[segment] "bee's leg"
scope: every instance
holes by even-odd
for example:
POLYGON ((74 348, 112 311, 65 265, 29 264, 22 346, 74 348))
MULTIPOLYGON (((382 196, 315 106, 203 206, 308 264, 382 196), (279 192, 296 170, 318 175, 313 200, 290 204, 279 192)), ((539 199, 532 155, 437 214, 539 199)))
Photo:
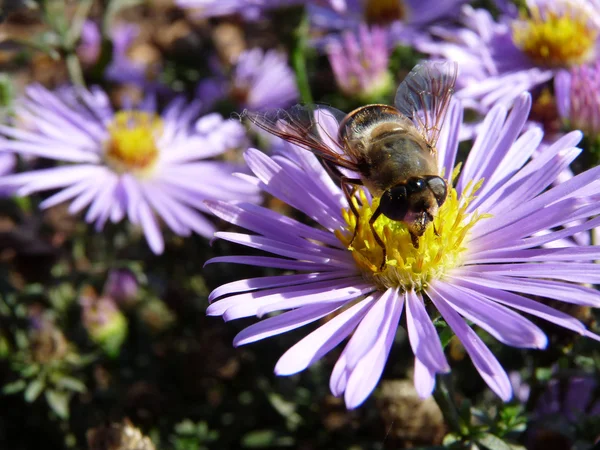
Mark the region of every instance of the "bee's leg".
POLYGON ((386 248, 384 243, 376 231, 374 227, 374 223, 381 214, 380 208, 377 207, 370 219, 369 223, 373 236, 378 244, 381 248, 383 253, 383 259, 381 264, 379 268, 380 271, 383 271, 387 261, 387 253, 386 248))
POLYGON ((419 248, 419 236, 415 234, 411 233, 410 234, 412 243, 414 248, 417 249, 419 248))
POLYGON ((344 175, 335 164, 325 160, 323 160, 323 165, 327 171, 331 176, 339 179, 342 190, 347 200, 351 210, 355 217, 356 225, 354 229, 353 235, 348 247, 352 247, 354 241, 358 233, 360 224, 359 213, 352 200, 356 192, 358 186, 362 186, 363 184, 362 180, 358 178, 350 178, 344 175))
POLYGON ((359 213, 353 201, 354 194, 355 194, 357 189, 357 185, 352 183, 353 179, 348 179, 342 176, 341 181, 341 186, 344 193, 348 201, 351 210, 354 215, 356 224, 354 230, 353 235, 348 247, 352 247, 354 241, 358 233, 360 224, 360 218, 359 213))

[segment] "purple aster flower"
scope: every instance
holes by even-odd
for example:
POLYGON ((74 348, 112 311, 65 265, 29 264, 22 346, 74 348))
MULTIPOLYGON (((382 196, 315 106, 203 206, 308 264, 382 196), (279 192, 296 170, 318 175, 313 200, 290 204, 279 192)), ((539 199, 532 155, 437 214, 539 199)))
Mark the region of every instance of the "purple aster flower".
MULTIPOLYGON (((129 53, 139 33, 139 27, 130 23, 120 23, 111 29, 110 33, 113 46, 112 57, 104 73, 107 80, 118 83, 130 83, 143 87, 147 90, 154 90, 165 91, 169 88, 156 80, 157 76, 161 71, 160 62, 156 61, 139 61, 131 57, 129 53)), ((102 42, 102 37, 99 26, 95 21, 87 20, 83 25, 79 44, 77 50, 78 57, 87 65, 92 65, 96 63, 100 55, 102 42)))
POLYGON ((487 112, 494 103, 509 105, 525 90, 530 91, 552 79, 559 69, 574 67, 595 60, 600 40, 600 22, 598 14, 600 6, 597 0, 526 0, 526 7, 520 15, 504 15, 496 22, 488 10, 463 6, 461 21, 463 26, 434 26, 429 29, 434 38, 422 36, 413 42, 418 50, 433 56, 458 62, 459 68, 456 97, 462 100, 465 106, 487 112))
POLYGON ((99 26, 93 20, 86 20, 82 25, 79 44, 76 49, 77 56, 83 64, 90 66, 94 65, 97 62, 101 52, 102 37, 99 26))
MULTIPOLYGON (((548 340, 540 328, 519 313, 529 314, 588 337, 600 339, 576 319, 528 296, 537 296, 579 305, 600 306, 600 293, 582 283, 598 283, 600 266, 592 261, 600 256, 600 247, 588 246, 548 249, 545 244, 600 225, 600 205, 589 197, 599 191, 600 166, 576 176, 558 186, 550 187, 558 175, 579 153, 580 132, 571 132, 531 160, 544 134, 537 128, 521 133, 532 103, 529 94, 520 95, 510 113, 500 104, 489 113, 461 170, 455 168, 462 109, 458 102, 452 104, 437 146, 439 166, 452 189, 433 222, 415 248, 405 224, 380 216, 374 225, 386 248, 388 257, 381 269, 382 253, 367 223, 379 201, 360 188, 354 200, 359 219, 350 211, 346 198, 313 154, 288 144, 286 153, 271 158, 256 150, 248 150, 245 157, 255 177, 245 177, 266 192, 296 208, 321 226, 314 227, 258 206, 245 203, 207 202, 218 217, 246 229, 251 233, 217 232, 216 237, 268 252, 274 256, 220 256, 208 263, 235 263, 282 269, 295 273, 236 281, 213 290, 207 314, 222 316, 227 321, 250 316, 268 317, 242 331, 235 338, 234 345, 243 345, 277 335, 336 314, 282 355, 275 368, 277 375, 290 375, 304 370, 350 336, 331 374, 330 387, 334 395, 343 396, 349 409, 359 406, 378 384, 401 318, 405 313, 408 336, 415 358, 414 383, 421 397, 429 396, 434 388, 436 374, 451 370, 432 320, 443 319, 461 341, 479 373, 492 390, 504 400, 511 399, 512 389, 508 374, 466 319, 506 345, 522 348, 545 348, 548 340), (581 225, 565 229, 560 226, 581 219, 581 225), (357 219, 362 223, 349 249, 357 219), (541 230, 553 230, 542 236, 535 236, 541 230)), ((337 135, 338 121, 322 109, 315 112, 325 140, 337 135)))
MULTIPOLYGON (((16 166, 16 158, 13 154, 7 153, 0 153, 0 176, 13 172, 16 166)), ((0 140, 0 149, 2 148, 2 144, 3 140, 0 140)))
POLYGON ((215 113, 198 118, 199 102, 188 104, 181 98, 175 98, 159 115, 151 101, 134 110, 113 111, 106 93, 97 87, 89 90, 70 88, 54 93, 35 85, 27 88, 25 96, 15 106, 17 118, 23 118, 25 122, 35 124, 35 128, 25 129, 0 124, 0 134, 9 139, 3 140, 0 150, 50 159, 68 164, 6 176, 0 180, 0 186, 17 187, 17 194, 24 196, 47 190, 59 190, 40 204, 44 209, 69 200, 69 212, 75 214, 88 207, 85 219, 100 231, 108 219, 116 223, 127 217, 130 222, 141 227, 153 252, 162 253, 164 244, 159 224, 159 218, 176 234, 187 237, 192 231, 209 238, 214 233, 214 225, 200 213, 206 211, 203 199, 217 199, 258 201, 258 192, 254 186, 231 175, 237 166, 223 162, 204 160, 245 144, 245 132, 241 124, 226 120, 215 113))
POLYGON ((559 415, 573 422, 581 420, 582 416, 600 416, 600 398, 596 392, 598 388, 598 380, 591 376, 555 376, 549 383, 547 389, 538 400, 535 410, 537 416, 542 417, 552 415, 559 415))
POLYGON ((357 33, 345 32, 340 39, 330 41, 326 47, 326 51, 335 76, 336 82, 341 91, 347 96, 356 98, 367 103, 376 103, 376 100, 389 93, 394 87, 394 81, 388 69, 390 52, 387 40, 386 30, 374 26, 370 31, 366 25, 361 25, 357 33))
POLYGON ((253 19, 260 17, 260 13, 266 10, 313 3, 326 6, 336 11, 344 11, 346 8, 346 0, 176 0, 177 5, 184 8, 191 8, 201 17, 221 16, 235 14, 241 14, 248 19, 253 19))
POLYGON ((107 354, 114 357, 118 355, 119 350, 127 335, 128 329, 128 323, 125 315, 121 312, 112 298, 108 297, 97 297, 94 293, 90 292, 80 298, 79 301, 81 308, 81 318, 91 340, 100 345, 107 354))
POLYGON ((600 85, 600 59, 592 64, 573 68, 569 71, 562 70, 557 74, 554 82, 557 108, 560 118, 571 129, 581 129, 593 142, 600 138, 600 85))
POLYGON ((425 25, 458 15, 457 11, 460 5, 464 4, 467 0, 347 0, 343 9, 327 8, 317 4, 309 6, 311 21, 315 27, 330 30, 355 30, 362 24, 388 26, 392 41, 399 41, 409 45, 425 25))
POLYGON ((244 51, 239 57, 233 70, 230 95, 244 108, 248 108, 255 111, 289 106, 297 101, 299 96, 294 73, 289 66, 285 55, 274 50, 263 51, 262 49, 256 48, 251 50, 244 51))
POLYGON ((119 304, 123 306, 129 306, 135 303, 137 299, 139 290, 138 281, 136 275, 129 269, 122 268, 112 270, 109 274, 103 289, 103 296, 109 297, 115 300, 119 304))
POLYGON ((154 60, 155 57, 151 57, 150 60, 142 60, 133 58, 130 54, 130 50, 139 34, 139 27, 130 23, 121 23, 116 25, 111 33, 111 37, 113 45, 113 52, 111 62, 106 68, 104 75, 107 80, 119 83, 130 83, 143 87, 146 91, 151 90, 166 91, 170 90, 167 86, 157 80, 162 68, 159 60, 154 60))
MULTIPOLYGON (((9 174, 13 172, 16 166, 17 161, 15 155, 11 153, 6 153, 2 152, 3 144, 3 139, 0 139, 0 177, 9 174)), ((0 186, 0 197, 10 196, 15 190, 8 187, 4 187, 0 186)))

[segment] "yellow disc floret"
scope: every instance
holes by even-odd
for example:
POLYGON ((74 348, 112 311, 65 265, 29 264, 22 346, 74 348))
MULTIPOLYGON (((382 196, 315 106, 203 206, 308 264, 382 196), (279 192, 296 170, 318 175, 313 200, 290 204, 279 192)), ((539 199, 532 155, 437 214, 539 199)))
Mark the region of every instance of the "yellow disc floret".
POLYGON ((131 173, 142 176, 151 171, 158 158, 159 152, 157 145, 157 140, 162 133, 163 127, 162 120, 157 115, 141 111, 121 111, 115 114, 113 122, 108 126, 109 136, 104 147, 105 151, 104 155, 106 163, 114 170, 119 173, 131 173))
POLYGON ((379 203, 379 197, 369 202, 363 190, 359 191, 359 198, 354 198, 355 205, 359 213, 358 219, 360 223, 356 238, 351 242, 357 219, 351 209, 344 209, 342 213, 347 225, 346 231, 336 233, 337 237, 351 250, 354 260, 366 279, 375 284, 381 291, 394 286, 402 291, 424 291, 431 280, 443 278, 445 272, 462 264, 466 248, 466 243, 469 232, 477 221, 488 216, 476 213, 467 213, 467 207, 474 198, 475 193, 481 185, 482 181, 476 184, 470 183, 460 199, 455 189, 451 189, 447 198, 434 219, 433 226, 429 226, 424 235, 420 237, 418 249, 414 247, 406 225, 400 221, 394 221, 382 215, 375 221, 374 228, 386 246, 387 258, 385 264, 381 270, 383 251, 376 241, 368 222, 379 203))
MULTIPOLYGON (((568 67, 581 64, 589 61, 595 57, 595 45, 599 35, 598 27, 592 22, 591 12, 580 4, 566 0, 556 2, 555 7, 561 6, 560 11, 548 10, 541 12, 539 8, 531 8, 527 13, 523 13, 521 19, 513 22, 513 41, 531 60, 537 64, 550 67, 568 67)), ((547 8, 553 8, 550 3, 547 8)))

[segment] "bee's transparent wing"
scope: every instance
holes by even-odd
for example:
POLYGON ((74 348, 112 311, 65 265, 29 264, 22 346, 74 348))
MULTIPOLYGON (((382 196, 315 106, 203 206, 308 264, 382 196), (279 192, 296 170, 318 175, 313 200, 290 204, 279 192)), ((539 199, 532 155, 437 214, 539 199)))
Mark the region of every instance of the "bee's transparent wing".
POLYGON ((254 124, 270 133, 310 151, 320 157, 324 159, 351 170, 357 170, 356 159, 345 152, 343 147, 339 144, 337 138, 338 126, 346 114, 334 108, 320 105, 296 105, 288 109, 280 109, 263 112, 252 112, 245 110, 240 117, 248 119, 254 124))
POLYGON ((426 61, 414 67, 397 89, 395 100, 395 106, 400 112, 412 120, 424 136, 431 147, 435 148, 454 90, 457 76, 458 63, 451 61, 426 61))

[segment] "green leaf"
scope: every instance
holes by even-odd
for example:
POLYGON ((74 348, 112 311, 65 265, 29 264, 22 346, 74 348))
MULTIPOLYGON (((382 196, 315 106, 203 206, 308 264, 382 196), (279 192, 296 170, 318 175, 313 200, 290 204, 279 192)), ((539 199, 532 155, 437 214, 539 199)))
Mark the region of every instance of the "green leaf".
POLYGON ((57 387, 64 388, 64 389, 80 393, 83 393, 87 391, 86 385, 81 381, 75 378, 70 377, 64 376, 58 379, 56 383, 57 387))
POLYGON ((284 399, 281 395, 274 393, 269 393, 268 396, 269 401, 276 411, 280 414, 287 419, 287 424, 289 428, 293 430, 297 428, 302 422, 302 418, 296 411, 296 406, 295 402, 288 401, 284 399))
POLYGON ((242 440, 242 447, 253 448, 266 447, 270 446, 274 443, 276 436, 274 430, 256 430, 245 435, 242 440))
POLYGON ((39 365, 34 363, 35 364, 30 364, 24 367, 20 372, 21 375, 26 378, 30 378, 39 373, 40 371, 40 367, 39 365))
POLYGON ((103 34, 108 35, 110 34, 110 30, 114 27, 114 21, 118 14, 122 9, 129 8, 133 7, 139 4, 143 3, 144 0, 111 0, 108 4, 103 21, 103 34))
POLYGON ((455 433, 449 433, 444 437, 443 442, 443 446, 445 447, 449 447, 457 443, 461 442, 462 437, 459 435, 455 433))
POLYGON ((479 444, 486 449, 491 450, 525 450, 525 448, 521 446, 514 444, 509 443, 498 437, 490 433, 486 433, 477 439, 478 444, 479 444))
POLYGON ((60 418, 65 419, 69 418, 69 405, 70 395, 66 392, 62 392, 54 390, 47 390, 45 393, 46 400, 51 408, 60 418))
POLYGON ((540 367, 535 369, 535 378, 539 381, 549 381, 553 374, 553 369, 551 368, 544 367, 540 367))
POLYGON ((7 384, 3 386, 2 391, 4 394, 9 395, 17 393, 25 389, 25 388, 27 384, 24 380, 17 380, 15 381, 7 384))
POLYGON ((438 331, 440 340, 443 348, 445 349, 451 340, 454 336, 452 329, 447 325, 445 321, 440 320, 436 322, 436 328, 438 331))
POLYGON ((39 396, 45 387, 45 383, 39 378, 34 380, 30 383, 25 391, 24 396, 26 402, 31 403, 35 401, 39 396))

